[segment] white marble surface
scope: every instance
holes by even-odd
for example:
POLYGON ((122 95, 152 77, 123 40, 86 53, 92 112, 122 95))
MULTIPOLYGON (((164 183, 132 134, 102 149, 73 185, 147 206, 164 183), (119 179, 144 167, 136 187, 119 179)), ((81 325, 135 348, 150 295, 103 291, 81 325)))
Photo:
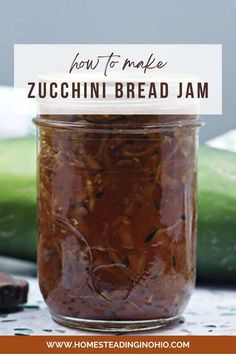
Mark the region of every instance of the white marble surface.
MULTIPOLYGON (((138 335, 142 334, 147 335, 236 335, 236 293, 235 289, 222 289, 198 287, 195 291, 189 305, 184 314, 180 324, 171 328, 135 333, 133 335, 138 335)), ((36 278, 28 278, 30 285, 29 301, 22 311, 6 315, 0 313, 0 335, 96 335, 99 333, 75 330, 61 326, 53 321, 50 316, 41 296, 36 278)))

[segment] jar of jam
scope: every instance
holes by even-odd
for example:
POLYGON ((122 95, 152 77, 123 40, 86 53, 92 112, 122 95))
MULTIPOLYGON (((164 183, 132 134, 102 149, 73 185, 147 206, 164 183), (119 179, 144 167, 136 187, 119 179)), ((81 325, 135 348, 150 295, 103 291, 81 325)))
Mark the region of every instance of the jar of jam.
POLYGON ((128 331, 149 329, 163 326, 177 319, 183 312, 193 291, 195 280, 195 272, 197 177, 197 145, 198 129, 202 123, 196 116, 180 115, 88 115, 41 115, 34 120, 38 128, 39 149, 38 154, 38 261, 40 289, 54 320, 62 324, 74 327, 102 331, 128 331))

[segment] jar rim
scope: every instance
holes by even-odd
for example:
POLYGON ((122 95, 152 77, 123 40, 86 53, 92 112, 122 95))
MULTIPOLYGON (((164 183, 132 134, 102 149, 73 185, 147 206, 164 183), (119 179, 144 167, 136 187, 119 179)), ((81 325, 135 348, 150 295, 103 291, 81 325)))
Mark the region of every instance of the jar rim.
POLYGON ((120 123, 116 123, 109 121, 103 122, 77 121, 76 122, 63 120, 65 121, 47 119, 37 116, 32 119, 33 123, 37 126, 41 126, 50 128, 63 129, 81 129, 85 132, 90 132, 97 133, 106 131, 110 133, 143 133, 146 131, 160 131, 169 129, 185 127, 194 128, 200 128, 205 124, 203 120, 197 117, 197 115, 195 119, 185 119, 190 115, 181 115, 180 118, 172 121, 160 122, 146 122, 148 123, 140 122, 141 123, 136 122, 131 125, 128 125, 120 123))

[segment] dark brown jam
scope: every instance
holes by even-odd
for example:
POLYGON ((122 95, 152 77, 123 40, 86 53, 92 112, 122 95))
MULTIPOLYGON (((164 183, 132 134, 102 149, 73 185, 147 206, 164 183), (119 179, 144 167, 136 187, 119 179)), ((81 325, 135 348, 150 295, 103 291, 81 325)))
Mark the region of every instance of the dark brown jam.
POLYGON ((199 124, 196 117, 182 116, 49 116, 38 118, 39 132, 39 176, 38 180, 39 218, 38 261, 41 290, 51 313, 74 318, 96 320, 123 320, 130 321, 174 318, 183 312, 193 290, 195 279, 196 195, 196 170, 197 128, 199 124))

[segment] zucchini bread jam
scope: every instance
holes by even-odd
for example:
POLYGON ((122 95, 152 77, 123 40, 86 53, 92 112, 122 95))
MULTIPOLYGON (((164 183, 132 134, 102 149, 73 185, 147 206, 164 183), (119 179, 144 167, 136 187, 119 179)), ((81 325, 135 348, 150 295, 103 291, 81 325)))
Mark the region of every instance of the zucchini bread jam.
POLYGON ((178 318, 185 308, 193 291, 195 280, 197 151, 198 129, 201 123, 196 116, 178 115, 163 116, 151 115, 43 115, 34 120, 38 127, 39 148, 38 154, 38 259, 40 288, 54 320, 69 326, 105 331, 127 331, 161 327, 178 318))

